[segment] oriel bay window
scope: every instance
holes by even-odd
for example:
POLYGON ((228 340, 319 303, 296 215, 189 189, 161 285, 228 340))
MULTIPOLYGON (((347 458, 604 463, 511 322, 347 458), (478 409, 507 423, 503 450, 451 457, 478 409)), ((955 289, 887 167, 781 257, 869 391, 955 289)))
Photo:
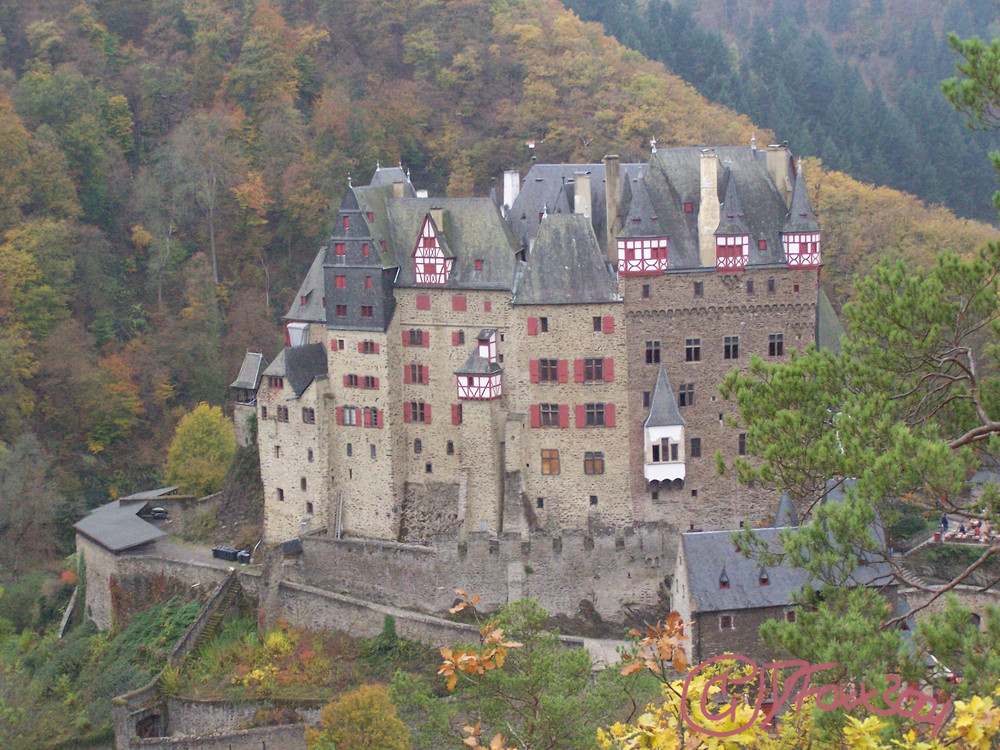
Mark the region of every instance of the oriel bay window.
POLYGON ((677 442, 673 442, 668 439, 664 438, 652 445, 652 461, 656 463, 678 462, 679 458, 679 446, 677 442))

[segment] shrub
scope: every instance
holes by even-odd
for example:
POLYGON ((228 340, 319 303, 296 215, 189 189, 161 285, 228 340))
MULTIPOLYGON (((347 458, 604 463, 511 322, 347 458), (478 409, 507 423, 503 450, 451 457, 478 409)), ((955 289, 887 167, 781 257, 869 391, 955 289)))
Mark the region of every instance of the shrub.
POLYGON ((411 746, 408 729, 399 717, 386 689, 382 686, 364 685, 323 708, 321 715, 321 730, 306 730, 307 745, 312 750, 325 750, 329 748, 378 748, 382 750, 409 750, 411 746))

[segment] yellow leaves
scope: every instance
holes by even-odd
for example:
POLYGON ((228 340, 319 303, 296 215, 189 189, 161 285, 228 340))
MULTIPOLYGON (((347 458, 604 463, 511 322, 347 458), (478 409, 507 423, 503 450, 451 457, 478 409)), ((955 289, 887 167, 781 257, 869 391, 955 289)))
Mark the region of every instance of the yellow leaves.
POLYGON ((956 741, 958 747, 974 750, 989 750, 1000 734, 1000 708, 995 707, 991 697, 974 696, 970 701, 955 701, 955 715, 951 729, 948 734, 949 739, 956 741))
POLYGON ((847 724, 843 731, 849 746, 857 750, 880 750, 883 746, 880 739, 876 734, 887 725, 876 716, 868 716, 863 720, 848 715, 847 724))
POLYGON ((475 750, 517 750, 517 747, 507 747, 502 734, 498 733, 492 738, 488 747, 483 746, 480 739, 481 727, 480 722, 473 726, 466 723, 462 725, 462 731, 470 736, 463 738, 463 744, 475 750))
POLYGON ((622 659, 625 663, 621 671, 622 676, 634 674, 645 668, 658 675, 662 675, 667 667, 680 673, 688 668, 686 655, 681 644, 686 638, 684 631, 685 624, 678 613, 672 611, 665 620, 653 625, 646 624, 645 634, 633 628, 628 635, 640 638, 633 652, 623 654, 622 659))
POLYGON ((132 226, 131 242, 138 250, 143 251, 149 246, 153 238, 152 234, 140 224, 132 226))
POLYGON ((247 224, 252 225, 259 225, 267 223, 266 215, 267 207, 273 204, 274 200, 269 197, 267 188, 264 182, 262 171, 250 170, 247 174, 245 180, 231 190, 240 206, 247 213, 247 224))
MULTIPOLYGON (((446 647, 439 649, 443 661, 438 670, 438 674, 445 677, 447 689, 451 691, 456 687, 459 674, 463 673, 471 678, 481 676, 492 670, 502 668, 506 660, 508 649, 522 647, 522 643, 504 640, 504 632, 502 628, 497 627, 495 622, 488 622, 480 628, 480 650, 462 649, 455 651, 446 647)), ((449 610, 453 614, 469 608, 475 615, 475 605, 481 601, 481 597, 477 595, 470 597, 462 588, 454 591, 461 601, 449 610)))

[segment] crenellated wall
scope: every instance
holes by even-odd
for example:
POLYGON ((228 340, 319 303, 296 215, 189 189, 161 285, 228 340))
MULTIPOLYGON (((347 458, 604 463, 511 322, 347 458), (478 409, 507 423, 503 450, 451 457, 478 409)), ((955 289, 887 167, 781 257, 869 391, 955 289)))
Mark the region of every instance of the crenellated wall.
POLYGON ((522 597, 532 597, 553 614, 576 615, 582 602, 588 602, 604 619, 618 623, 627 611, 658 606, 660 585, 673 569, 669 539, 663 530, 650 526, 618 533, 576 534, 555 537, 536 535, 524 541, 520 534, 501 534, 497 539, 481 533, 469 534, 465 540, 437 538, 433 547, 371 540, 335 539, 320 534, 303 538, 303 556, 285 562, 285 580, 420 612, 443 614, 454 603, 456 587, 481 596, 484 609, 495 609, 522 597))

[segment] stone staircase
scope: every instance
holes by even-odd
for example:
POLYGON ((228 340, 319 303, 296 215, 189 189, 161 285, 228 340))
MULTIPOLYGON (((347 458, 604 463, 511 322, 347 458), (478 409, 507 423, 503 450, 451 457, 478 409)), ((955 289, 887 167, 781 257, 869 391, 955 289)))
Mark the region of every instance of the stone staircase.
POLYGON ((217 633, 220 625, 232 606, 237 600, 240 594, 240 588, 237 574, 233 570, 221 585, 221 597, 211 604, 212 608, 204 625, 191 645, 190 651, 194 651, 217 633))
POLYGON ((904 584, 918 589, 927 590, 935 590, 935 585, 929 582, 908 567, 903 554, 897 553, 891 554, 891 561, 896 571, 897 578, 904 584))

